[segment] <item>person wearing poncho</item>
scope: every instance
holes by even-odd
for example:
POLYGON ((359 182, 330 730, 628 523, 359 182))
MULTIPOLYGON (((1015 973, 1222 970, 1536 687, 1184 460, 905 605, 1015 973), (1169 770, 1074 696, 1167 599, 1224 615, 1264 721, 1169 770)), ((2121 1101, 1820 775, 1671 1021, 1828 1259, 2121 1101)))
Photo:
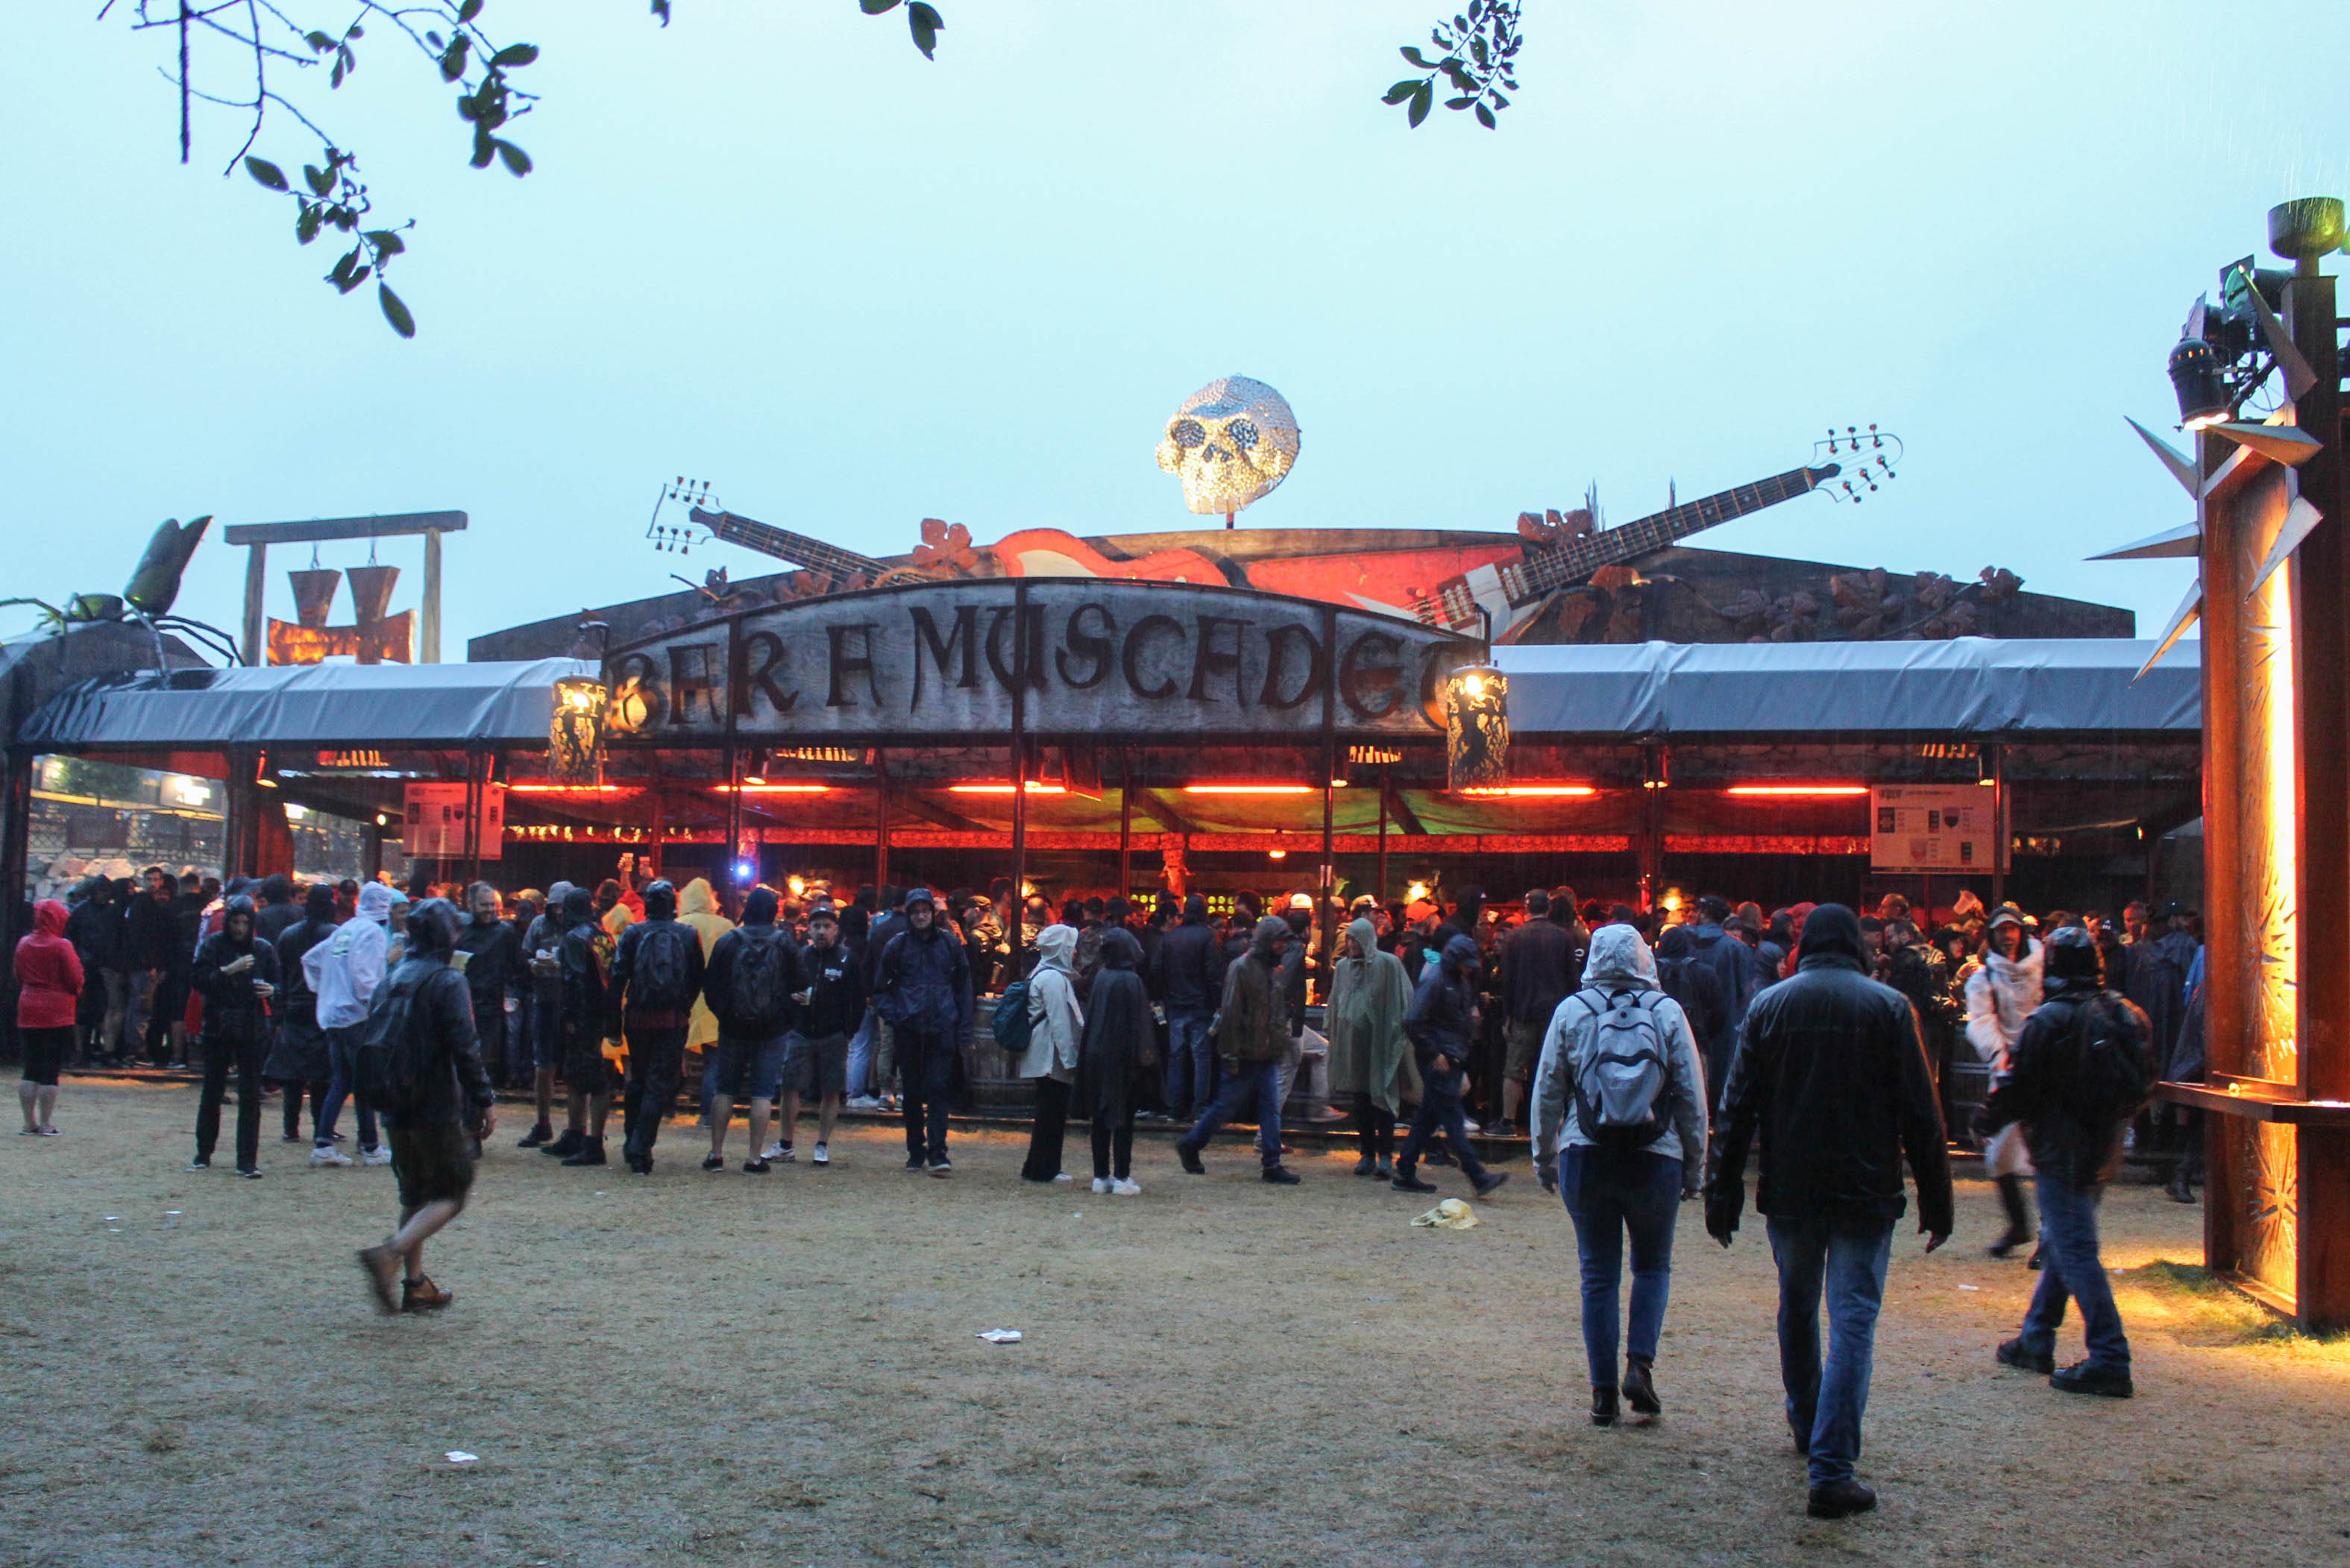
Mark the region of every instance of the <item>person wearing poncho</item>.
POLYGON ((1345 955, 1336 968, 1328 1012, 1330 1095, 1349 1097, 1361 1151, 1354 1174, 1391 1179, 1399 1087, 1412 1084, 1411 1054, 1401 1025, 1412 992, 1401 961, 1378 947, 1376 928, 1368 919, 1357 918, 1347 926, 1345 955))
POLYGON ((1147 988, 1139 970, 1142 956, 1139 940, 1121 925, 1108 926, 1100 945, 1101 967, 1094 977, 1085 1014, 1078 1066, 1071 1097, 1071 1112, 1090 1121, 1095 1193, 1139 1196, 1140 1187, 1131 1179, 1132 1137, 1136 1105, 1133 1094, 1144 1070, 1157 1066, 1157 1046, 1147 988))

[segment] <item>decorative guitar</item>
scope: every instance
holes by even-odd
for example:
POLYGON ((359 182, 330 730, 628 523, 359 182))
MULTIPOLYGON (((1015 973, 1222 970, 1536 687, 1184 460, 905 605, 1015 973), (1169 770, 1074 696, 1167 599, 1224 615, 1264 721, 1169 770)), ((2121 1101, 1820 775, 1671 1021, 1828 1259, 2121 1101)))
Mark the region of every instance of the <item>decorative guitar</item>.
POLYGON ((1454 629, 1483 628, 1492 640, 1504 641, 1540 614, 1552 593, 1584 583, 1603 567, 1628 563, 1704 530, 1814 491, 1825 491, 1835 501, 1858 503, 1893 475, 1905 449, 1898 437, 1870 425, 1864 431, 1853 426, 1814 445, 1832 461, 1799 468, 1556 545, 1538 545, 1441 581, 1414 607, 1423 621, 1454 629))
POLYGON ((793 566, 822 571, 842 580, 859 576, 875 582, 893 569, 887 563, 833 546, 821 541, 732 513, 717 503, 714 511, 702 504, 712 501, 708 482, 691 482, 680 478, 663 488, 647 534, 658 549, 688 555, 692 545, 712 538, 734 544, 793 566), (661 508, 670 503, 686 505, 688 520, 685 524, 661 522, 661 508))

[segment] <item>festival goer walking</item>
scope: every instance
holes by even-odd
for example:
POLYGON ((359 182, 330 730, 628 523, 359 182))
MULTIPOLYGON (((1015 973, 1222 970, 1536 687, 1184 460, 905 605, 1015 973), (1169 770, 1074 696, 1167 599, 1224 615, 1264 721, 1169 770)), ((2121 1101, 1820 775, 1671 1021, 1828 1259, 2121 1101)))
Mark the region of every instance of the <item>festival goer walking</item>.
POLYGON ((17 985, 16 1021, 24 1054, 19 1087, 24 1136, 58 1137, 53 1119, 61 1066, 73 1049, 76 1015, 86 976, 78 953, 65 933, 70 918, 67 907, 53 898, 35 903, 33 929, 17 943, 13 955, 13 971, 17 985))
POLYGON ((1164 1085, 1170 1118, 1187 1123, 1211 1102, 1214 1093, 1215 1056, 1207 1035, 1222 991, 1226 965, 1216 932, 1209 924, 1207 901, 1195 892, 1185 898, 1180 921, 1166 932, 1159 946, 1159 967, 1170 1042, 1164 1085))
POLYGON ((1142 956, 1139 941, 1123 924, 1109 924, 1099 949, 1101 966, 1095 977, 1086 1009, 1078 1065, 1070 1098, 1072 1110, 1090 1123, 1095 1193, 1130 1197, 1142 1191, 1131 1176, 1136 1085, 1145 1081, 1140 1075, 1156 1065, 1157 1044, 1147 988, 1139 970, 1142 956))
POLYGON ((1223 1061, 1224 1077, 1219 1091, 1176 1147, 1184 1170, 1197 1176, 1206 1174, 1199 1154, 1214 1131, 1253 1101, 1258 1120, 1257 1144, 1263 1182, 1288 1186, 1302 1179, 1281 1162, 1281 1108, 1278 1093, 1279 1067, 1290 1044, 1287 1015, 1275 978, 1281 947, 1290 934, 1286 922, 1269 915, 1257 920, 1245 952, 1229 963, 1224 980, 1214 1044, 1223 1061))
POLYGON ((2123 1130, 2146 1103, 2153 1080, 2152 1044, 2143 1011, 2101 982, 2101 960, 2093 933, 2074 926, 2052 932, 2044 944, 2043 1002, 2027 1022, 1978 1119, 1986 1132, 2021 1124, 2030 1143, 2044 1234, 2044 1262, 2019 1335, 1999 1345, 1996 1359, 2007 1366, 2047 1375, 2052 1386, 2067 1392, 2129 1398, 2134 1392, 2129 1346, 2099 1252, 2096 1209, 2120 1163, 2123 1130), (2054 1341, 2070 1299, 2079 1304, 2088 1352, 2086 1358, 2060 1370, 2054 1365, 2054 1341))
MULTIPOLYGON (((759 885, 747 895, 742 925, 730 927, 712 946, 702 998, 712 1010, 718 1030, 706 1058, 702 1089, 712 1147, 702 1168, 714 1172, 724 1168, 726 1138, 735 1098, 747 1090, 749 1101, 749 1141, 743 1172, 762 1175, 771 1168, 764 1150, 771 1109, 787 1071, 787 1044, 795 1019, 795 991, 799 988, 799 955, 789 932, 777 923, 780 900, 775 889, 759 885)), ((781 1158, 789 1160, 796 1100, 786 1097, 787 1113, 781 1130, 781 1158)))
POLYGON ((1400 961, 1378 947, 1374 921, 1357 917, 1346 929, 1346 955, 1336 966, 1328 1010, 1331 1095, 1335 1104, 1343 1096, 1352 1112, 1360 1152, 1353 1174, 1392 1180, 1399 1089, 1411 1085, 1412 1054, 1402 1024, 1413 993, 1400 961))
POLYGON ((868 1014, 868 1002, 861 966, 842 938, 840 919, 832 905, 819 904, 808 914, 806 943, 798 951, 794 1028, 786 1037, 782 1099, 786 1152, 804 1094, 818 1098, 819 1127, 809 1163, 820 1169, 830 1166, 829 1143, 845 1096, 850 1036, 868 1014))
POLYGON ((1679 1004, 1705 1064, 1709 1086, 1719 1085, 1736 1035, 1731 1020, 1734 1010, 1717 968, 1700 957, 1695 928, 1674 926, 1664 930, 1653 952, 1657 981, 1664 992, 1679 1004))
POLYGON ((336 929, 333 886, 320 882, 308 888, 299 920, 285 925, 273 941, 281 977, 280 991, 273 1004, 273 1037, 263 1075, 279 1085, 284 1097, 283 1142, 302 1143, 301 1110, 306 1093, 311 1105, 313 1129, 311 1164, 320 1166, 348 1166, 353 1161, 332 1147, 332 1137, 320 1143, 332 1077, 331 1052, 317 1019, 317 997, 309 983, 304 961, 311 948, 330 939, 336 929))
MULTIPOLYGON (((360 888, 353 919, 337 927, 332 935, 305 950, 302 964, 306 985, 313 992, 315 1015, 327 1044, 330 1072, 328 1099, 316 1122, 313 1159, 319 1148, 332 1150, 340 1108, 353 1095, 359 1038, 374 996, 388 971, 389 921, 397 897, 390 887, 370 881, 360 888)), ((362 1164, 373 1167, 390 1163, 390 1151, 380 1143, 376 1111, 362 1100, 357 1106, 362 1164)))
POLYGON ((908 1151, 907 1169, 944 1179, 953 1174, 947 1150, 948 1100, 953 1059, 971 1026, 973 1004, 967 950, 959 937, 942 929, 934 896, 928 888, 915 888, 904 895, 905 929, 889 939, 878 967, 874 1003, 882 1021, 889 1025, 903 1082, 902 1104, 908 1151))
POLYGON ((1085 1027, 1077 993, 1076 961, 1082 932, 1065 922, 1046 927, 1037 937, 1038 963, 1028 978, 1027 1005, 1030 1030, 1027 1048, 1014 1065, 1014 1074, 1035 1084, 1035 1103, 1029 1149, 1020 1175, 1024 1181, 1047 1185, 1070 1179, 1063 1169, 1066 1127, 1085 1027))
POLYGON ((1508 1173, 1489 1171, 1469 1142, 1463 1098, 1468 1054, 1476 1038, 1479 1018, 1475 998, 1481 957, 1474 940, 1456 933, 1445 943, 1438 963, 1425 968, 1403 1024, 1416 1053, 1423 1093, 1410 1130, 1398 1154, 1393 1189, 1424 1194, 1437 1190, 1435 1185, 1419 1180, 1416 1171, 1423 1150, 1440 1131, 1453 1158, 1481 1199, 1489 1198, 1508 1180, 1508 1173))
MULTIPOLYGON (((2009 1054, 2031 1013, 2042 1003, 2042 945, 2025 933, 2021 914, 2011 905, 2002 905, 1991 914, 1980 969, 1966 982, 1967 1037, 1980 1058, 1992 1065, 1994 1077, 2009 1067, 2009 1054)), ((2022 1129, 2011 1126, 1993 1137, 1984 1150, 1984 1164, 1993 1178, 2006 1220, 2006 1230, 1986 1251, 1993 1258, 2004 1258, 2034 1236, 2023 1192, 2024 1181, 2033 1171, 2022 1129)))
POLYGON ((682 1057, 691 1009, 702 992, 705 968, 699 933, 676 919, 677 896, 673 884, 660 878, 643 888, 644 918, 621 932, 610 976, 611 998, 628 1044, 629 1064, 624 1101, 624 1156, 629 1169, 638 1176, 650 1176, 660 1126, 675 1106, 682 1072, 682 1057))
POLYGON ((1614 1425, 1621 1400, 1644 1416, 1661 1412, 1652 1374, 1669 1293, 1671 1251, 1679 1202, 1697 1194, 1703 1172, 1708 1103, 1702 1054, 1683 1007, 1661 989, 1651 952, 1632 927, 1610 926, 1595 934, 1580 989, 1561 1002, 1544 1035, 1535 1080, 1533 1114, 1534 1156, 1543 1186, 1561 1193, 1575 1231, 1581 1278, 1582 1316, 1595 1425, 1614 1425), (1627 1231, 1633 1267, 1627 1324, 1623 1322, 1618 1297, 1627 1231), (1624 1361, 1619 1381, 1619 1325, 1624 1361))
POLYGON ((495 1131, 494 1094, 483 1064, 473 1031, 474 1002, 465 980, 449 966, 460 931, 458 913, 446 899, 432 898, 416 905, 410 915, 406 955, 386 981, 380 1016, 370 1023, 390 1036, 391 1051, 403 1057, 415 1086, 411 1096, 377 1106, 385 1127, 399 1189, 400 1223, 390 1238, 358 1254, 379 1308, 384 1314, 432 1312, 451 1305, 454 1293, 438 1286, 423 1271, 424 1244, 463 1210, 474 1182, 476 1147, 495 1131), (397 1304, 391 1291, 396 1280, 401 1287, 397 1304))
POLYGON ((1706 1192, 1706 1229, 1726 1248, 1735 1237, 1745 1199, 1744 1166, 1756 1135, 1762 1139, 1757 1209, 1765 1218, 1779 1279, 1778 1334, 1785 1413, 1796 1447, 1808 1455, 1811 1516, 1838 1518, 1874 1508, 1877 1495, 1855 1478, 1872 1366, 1874 1337, 1896 1222, 1908 1208, 1901 1173, 1905 1157, 1918 1184, 1920 1223, 1929 1253, 1946 1241, 1952 1226, 1952 1192, 1942 1119, 1912 1009, 1902 995, 1868 979, 1857 920, 1845 906, 1823 903, 1807 912, 1796 974, 1756 996, 1733 1055, 1706 1192), (1821 1356, 1820 1314, 1824 1298, 1830 1326, 1826 1358, 1821 1356))
POLYGON ((1525 920, 1504 937, 1500 949, 1498 986, 1506 1018, 1506 1039, 1497 1136, 1515 1137, 1519 1118, 1547 1029, 1559 1003, 1575 989, 1577 952, 1568 927, 1553 918, 1554 906, 1548 890, 1534 889, 1524 894, 1525 920))
POLYGON ((255 933, 255 909, 251 898, 240 893, 227 901, 222 930, 205 939, 195 958, 194 985, 204 1000, 203 1035, 204 1070, 195 1131, 196 1153, 189 1169, 208 1169, 216 1144, 228 1074, 234 1066, 237 1080, 236 1167, 238 1176, 256 1179, 262 1175, 257 1163, 261 1106, 261 1071, 268 1035, 267 1003, 276 992, 278 972, 274 948, 255 933))

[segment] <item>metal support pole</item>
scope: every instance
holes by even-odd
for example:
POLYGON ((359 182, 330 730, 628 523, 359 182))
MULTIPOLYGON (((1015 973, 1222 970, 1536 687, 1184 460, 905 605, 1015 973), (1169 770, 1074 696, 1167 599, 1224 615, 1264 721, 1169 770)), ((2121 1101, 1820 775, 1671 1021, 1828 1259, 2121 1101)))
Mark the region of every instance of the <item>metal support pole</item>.
POLYGON ((1390 764, 1381 763, 1379 769, 1378 839, 1377 897, 1383 908, 1388 901, 1389 885, 1388 850, 1388 793, 1391 787, 1390 764))
POLYGON ((1335 779, 1337 763, 1335 732, 1336 719, 1335 665, 1337 633, 1336 607, 1326 604, 1323 610, 1321 701, 1321 736, 1322 836, 1315 921, 1325 974, 1334 975, 1336 931, 1332 905, 1336 887, 1334 839, 1335 779))
POLYGON ((27 885, 30 797, 35 754, 27 748, 9 747, 5 755, 5 778, 0 778, 0 945, 13 955, 17 940, 31 933, 21 926, 21 907, 30 896, 27 885))
POLYGON ((1992 752, 1993 808, 1996 835, 1992 869, 1992 909, 2006 903, 2006 877, 2012 848, 2012 827, 2009 794, 2005 770, 2005 746, 1998 746, 1992 752))
MULTIPOLYGON (((737 866, 743 857, 743 773, 737 732, 743 682, 739 616, 728 621, 725 743, 723 760, 727 789, 726 843, 722 874, 717 881, 722 906, 730 915, 739 915, 742 895, 737 866)), ((754 855, 752 858, 754 881, 763 869, 754 855)))
POLYGON ((1026 943, 1024 876, 1026 836, 1027 768, 1026 764, 1027 615, 1027 587, 1024 578, 1014 590, 1011 757, 1013 796, 1013 843, 1012 895, 1016 912, 1011 926, 1014 976, 1017 978, 1026 943))
POLYGON ((875 884, 877 889, 888 885, 889 875, 889 795, 890 784, 884 749, 877 747, 872 751, 877 798, 875 884))
POLYGON ((1130 864, 1132 828, 1132 802, 1131 772, 1128 753, 1124 747, 1118 751, 1120 796, 1119 843, 1115 890, 1119 897, 1127 896, 1130 882, 1130 864))

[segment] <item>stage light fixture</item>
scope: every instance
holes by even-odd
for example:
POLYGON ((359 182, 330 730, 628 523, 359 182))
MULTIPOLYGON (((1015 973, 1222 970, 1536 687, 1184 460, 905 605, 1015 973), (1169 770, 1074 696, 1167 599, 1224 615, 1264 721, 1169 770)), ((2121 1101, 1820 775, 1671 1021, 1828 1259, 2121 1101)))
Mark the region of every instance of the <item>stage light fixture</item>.
POLYGON ((2170 352, 2168 369, 2178 400, 2182 428, 2196 431, 2227 421, 2233 415, 2218 354, 2204 338, 2190 337, 2178 342, 2170 352))

